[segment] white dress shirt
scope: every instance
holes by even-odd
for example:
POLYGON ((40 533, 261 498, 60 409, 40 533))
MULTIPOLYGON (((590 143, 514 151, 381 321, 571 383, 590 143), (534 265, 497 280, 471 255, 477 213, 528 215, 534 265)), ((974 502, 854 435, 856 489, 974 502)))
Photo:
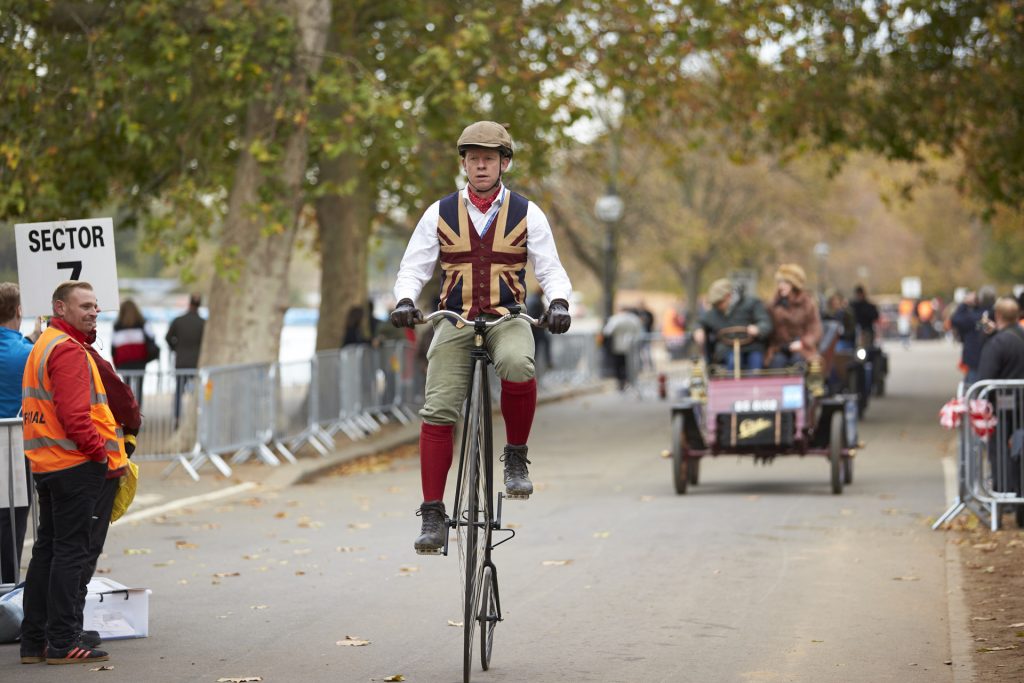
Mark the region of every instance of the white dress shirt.
MULTIPOLYGON (((440 245, 437 235, 439 215, 439 201, 435 201, 427 209, 417 225, 409 242, 401 263, 393 292, 396 300, 409 299, 415 302, 425 284, 432 277, 440 252, 440 245)), ((527 256, 539 283, 548 299, 563 299, 568 302, 572 291, 570 280, 560 261, 549 223, 544 212, 530 200, 527 211, 527 256)), ((482 212, 470 201, 466 187, 460 191, 460 198, 465 203, 471 223, 481 236, 509 196, 509 192, 502 183, 496 198, 486 214, 482 212)))

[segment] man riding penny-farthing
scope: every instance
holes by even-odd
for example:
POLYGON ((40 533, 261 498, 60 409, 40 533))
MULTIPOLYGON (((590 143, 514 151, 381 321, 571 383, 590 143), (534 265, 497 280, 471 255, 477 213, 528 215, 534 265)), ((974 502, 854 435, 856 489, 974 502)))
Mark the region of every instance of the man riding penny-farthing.
MULTIPOLYGON (((799 266, 786 263, 776 274, 778 290, 768 310, 771 325, 764 368, 758 366, 757 350, 762 339, 760 326, 744 323, 737 325, 705 326, 705 341, 712 331, 716 342, 708 363, 697 363, 690 395, 672 406, 672 472, 676 493, 683 494, 699 481, 700 461, 704 456, 733 455, 752 456, 756 462, 772 462, 775 457, 786 455, 821 455, 829 458, 832 493, 841 493, 844 485, 852 482, 856 440, 856 397, 843 394, 826 395, 823 381, 837 338, 831 327, 823 330, 813 297, 804 290, 805 278, 799 266)), ((709 292, 709 303, 728 320, 729 307, 716 308, 728 283, 716 281, 709 292)))

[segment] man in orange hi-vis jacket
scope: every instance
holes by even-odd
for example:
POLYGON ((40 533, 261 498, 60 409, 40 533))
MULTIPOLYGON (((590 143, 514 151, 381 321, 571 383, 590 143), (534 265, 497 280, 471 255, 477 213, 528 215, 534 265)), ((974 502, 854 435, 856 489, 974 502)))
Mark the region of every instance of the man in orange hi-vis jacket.
POLYGON ((89 561, 90 527, 96 504, 109 472, 126 467, 125 440, 111 411, 100 372, 88 349, 94 337, 99 307, 91 285, 80 281, 68 281, 57 287, 52 298, 54 316, 33 347, 26 364, 23 385, 24 448, 31 465, 39 501, 39 525, 26 578, 21 648, 22 662, 57 664, 94 662, 108 659, 108 654, 82 641, 77 616, 81 577, 89 561))

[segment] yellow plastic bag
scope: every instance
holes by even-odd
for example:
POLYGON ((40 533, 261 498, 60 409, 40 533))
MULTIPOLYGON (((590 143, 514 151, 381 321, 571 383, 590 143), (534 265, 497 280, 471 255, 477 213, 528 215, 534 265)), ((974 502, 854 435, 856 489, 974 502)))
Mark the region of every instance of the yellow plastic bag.
POLYGON ((115 521, 125 514, 132 503, 136 494, 139 475, 139 469, 135 463, 128 459, 126 473, 121 478, 120 485, 115 496, 111 518, 111 522, 115 521))

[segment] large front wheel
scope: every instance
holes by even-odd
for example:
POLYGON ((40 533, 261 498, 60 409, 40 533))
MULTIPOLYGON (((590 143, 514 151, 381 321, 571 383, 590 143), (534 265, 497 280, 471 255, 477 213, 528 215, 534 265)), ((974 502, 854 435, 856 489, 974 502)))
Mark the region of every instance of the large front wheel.
POLYGON ((494 631, 500 618, 496 574, 492 565, 486 565, 481 578, 481 594, 479 602, 480 640, 480 656, 482 669, 488 671, 492 652, 494 631))

